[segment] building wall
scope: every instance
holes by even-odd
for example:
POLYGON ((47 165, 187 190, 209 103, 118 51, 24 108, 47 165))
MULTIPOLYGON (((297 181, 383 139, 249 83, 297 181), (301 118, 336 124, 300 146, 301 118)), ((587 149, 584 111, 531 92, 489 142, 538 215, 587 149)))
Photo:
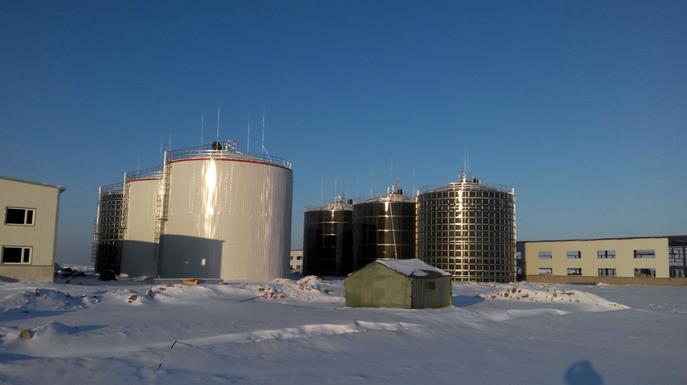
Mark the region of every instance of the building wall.
POLYGON ((127 182, 126 199, 126 221, 123 238, 122 249, 121 272, 134 276, 146 276, 153 277, 157 274, 156 243, 155 233, 157 222, 157 203, 160 179, 146 179, 127 182))
POLYGON ((0 178, 0 209, 3 215, 0 230, 0 254, 3 246, 16 246, 31 247, 31 253, 30 264, 18 264, 0 263, 0 279, 36 281, 52 281, 59 200, 60 189, 55 186, 47 186, 4 179, 0 178), (33 225, 14 225, 6 224, 5 216, 7 207, 29 208, 35 209, 33 225))
POLYGON ((633 238, 629 239, 614 239, 524 242, 526 277, 538 276, 541 269, 552 268, 551 275, 558 276, 568 276, 567 268, 581 268, 581 276, 594 277, 599 277, 598 269, 615 268, 615 277, 635 277, 635 269, 655 269, 655 278, 665 278, 669 277, 668 258, 668 238, 633 238), (634 250, 651 249, 655 251, 655 258, 634 258, 634 250), (615 258, 598 258, 596 253, 600 250, 615 250, 615 258), (572 259, 567 257, 568 251, 572 252, 578 251, 582 254, 580 259, 572 259), (540 258, 539 254, 546 251, 551 252, 551 259, 540 258))
POLYGON ((303 263, 303 251, 304 250, 301 249, 297 250, 291 250, 290 253, 290 268, 291 272, 295 272, 302 273, 303 263))
POLYGON ((353 273, 345 279, 345 296, 346 306, 353 307, 377 307, 400 308, 411 308, 412 286, 410 278, 394 271, 378 263, 372 263, 353 273))
POLYGON ((580 276, 569 276, 535 275, 527 277, 527 282, 548 283, 552 284, 557 283, 588 284, 593 284, 602 283, 614 285, 644 285, 667 286, 687 286, 687 278, 654 278, 632 277, 602 277, 580 276))
POLYGON ((215 159, 185 159, 168 164, 169 179, 167 216, 160 242, 159 274, 163 277, 175 278, 192 276, 228 280, 265 280, 286 276, 289 272, 289 262, 292 190, 292 173, 290 169, 263 163, 219 158, 215 159))
POLYGON ((412 308, 441 308, 451 305, 452 301, 452 289, 450 276, 433 278, 426 278, 412 277, 412 308))

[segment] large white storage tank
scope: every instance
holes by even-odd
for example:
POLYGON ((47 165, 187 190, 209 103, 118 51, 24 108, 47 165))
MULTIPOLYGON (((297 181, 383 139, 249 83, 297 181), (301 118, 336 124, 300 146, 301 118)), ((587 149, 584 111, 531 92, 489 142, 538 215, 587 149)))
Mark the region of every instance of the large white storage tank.
POLYGON ((173 151, 166 154, 163 181, 166 191, 162 220, 158 274, 164 278, 196 277, 201 278, 219 278, 223 280, 265 280, 286 276, 289 272, 289 260, 293 177, 290 162, 269 156, 239 153, 232 143, 215 143, 209 146, 173 151))
POLYGON ((121 272, 133 276, 144 276, 153 277, 157 275, 157 245, 159 233, 158 222, 158 211, 161 207, 160 195, 162 172, 162 167, 158 167, 134 171, 126 173, 124 191, 124 208, 121 272))

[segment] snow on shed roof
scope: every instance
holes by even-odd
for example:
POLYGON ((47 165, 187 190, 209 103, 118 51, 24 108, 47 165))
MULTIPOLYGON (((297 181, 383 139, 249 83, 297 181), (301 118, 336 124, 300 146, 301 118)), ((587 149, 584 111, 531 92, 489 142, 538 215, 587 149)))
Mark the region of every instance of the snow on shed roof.
POLYGON ((410 277, 424 277, 430 275, 434 275, 449 276, 450 274, 440 269, 433 267, 418 259, 377 259, 375 262, 379 263, 397 272, 410 277))

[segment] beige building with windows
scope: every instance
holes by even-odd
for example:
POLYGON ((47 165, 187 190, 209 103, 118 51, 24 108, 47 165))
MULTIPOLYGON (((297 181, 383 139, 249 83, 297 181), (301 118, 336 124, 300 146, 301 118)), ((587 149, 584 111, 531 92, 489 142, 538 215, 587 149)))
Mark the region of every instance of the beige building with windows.
POLYGON ((291 272, 295 272, 302 273, 303 263, 303 250, 301 249, 295 249, 290 251, 290 270, 291 272))
POLYGON ((65 187, 9 178, 0 176, 0 207, 3 211, 3 220, 0 226, 0 280, 42 282, 48 282, 53 280, 55 246, 60 192, 65 191, 65 187))
MULTIPOLYGON (((576 282, 582 277, 592 278, 597 281, 619 278, 669 278, 669 236, 658 237, 612 238, 539 241, 523 241, 520 249, 523 253, 525 276, 525 280, 546 280, 545 276, 558 277, 567 277, 569 281, 576 282)), ((558 279, 559 282, 567 279, 558 279)))

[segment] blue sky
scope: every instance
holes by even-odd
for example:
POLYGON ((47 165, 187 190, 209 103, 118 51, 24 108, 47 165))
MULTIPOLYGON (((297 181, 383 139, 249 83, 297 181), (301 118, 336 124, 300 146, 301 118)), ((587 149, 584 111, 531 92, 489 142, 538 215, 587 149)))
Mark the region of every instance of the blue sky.
POLYGON ((396 178, 404 188, 447 183, 456 179, 467 148, 473 174, 486 181, 516 187, 519 240, 687 233, 687 5, 681 1, 600 1, 358 2, 331 1, 140 2, 134 1, 78 2, 0 2, 0 175, 66 185, 60 212, 57 260, 72 262, 89 260, 98 185, 120 181, 122 171, 160 164, 160 145, 178 148, 200 144, 200 116, 206 116, 206 140, 213 138, 218 104, 222 110, 221 136, 235 138, 245 147, 247 123, 253 125, 252 150, 259 150, 258 119, 264 108, 267 118, 266 145, 270 152, 294 162, 293 247, 302 244, 302 207, 332 199, 337 190, 353 197, 382 192, 396 178))

